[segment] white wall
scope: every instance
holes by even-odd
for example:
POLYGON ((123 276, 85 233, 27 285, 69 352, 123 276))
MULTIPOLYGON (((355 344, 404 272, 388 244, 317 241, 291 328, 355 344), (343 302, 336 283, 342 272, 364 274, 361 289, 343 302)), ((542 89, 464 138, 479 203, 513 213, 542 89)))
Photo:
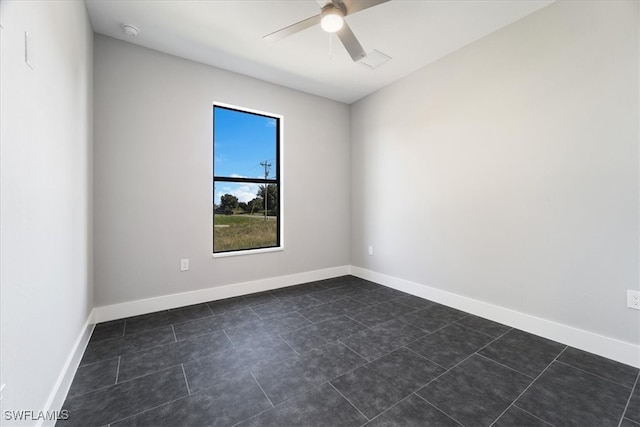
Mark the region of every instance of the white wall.
POLYGON ((637 345, 640 341, 640 312, 626 308, 626 289, 639 289, 639 133, 638 2, 567 1, 555 3, 413 74, 352 106, 352 265, 435 288, 637 345), (374 245, 374 256, 367 256, 367 245, 374 245))
POLYGON ((82 333, 93 305, 91 259, 92 53, 93 34, 83 2, 41 1, 3 1, 0 7, 0 19, 3 27, 0 31, 0 119, 1 123, 0 144, 0 268, 1 382, 6 384, 1 405, 2 426, 17 424, 6 419, 4 410, 47 410, 63 379, 60 375, 69 363, 71 354, 82 333), (24 62, 24 31, 30 34, 31 70, 24 62))
POLYGON ((349 108, 344 104, 309 95, 102 36, 95 35, 95 291, 96 305, 101 306, 291 274, 348 265, 350 260, 349 108), (212 254, 212 105, 214 101, 284 115, 283 161, 284 211, 284 251, 213 259, 212 254), (190 271, 179 272, 180 258, 190 258, 190 271))

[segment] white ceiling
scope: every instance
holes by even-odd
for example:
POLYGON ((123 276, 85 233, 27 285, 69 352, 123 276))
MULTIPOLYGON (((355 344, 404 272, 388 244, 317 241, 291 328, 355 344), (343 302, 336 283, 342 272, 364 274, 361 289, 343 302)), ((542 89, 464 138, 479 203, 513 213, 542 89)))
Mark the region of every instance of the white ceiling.
POLYGON ((95 32, 181 57, 346 103, 351 103, 470 43, 475 41, 553 2, 549 0, 392 0, 349 16, 346 20, 366 51, 379 50, 393 58, 375 70, 353 61, 338 40, 316 26, 273 43, 265 42, 262 36, 319 13, 320 5, 314 0, 85 0, 95 32), (132 24, 141 30, 137 37, 128 37, 121 28, 121 24, 132 24))

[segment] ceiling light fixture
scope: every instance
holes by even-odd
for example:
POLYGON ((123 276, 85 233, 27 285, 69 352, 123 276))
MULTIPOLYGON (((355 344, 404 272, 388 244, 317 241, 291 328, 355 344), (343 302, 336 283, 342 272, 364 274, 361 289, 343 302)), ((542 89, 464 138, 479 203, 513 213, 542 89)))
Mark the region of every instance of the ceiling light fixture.
POLYGON ((321 16, 321 20, 320 25, 323 30, 330 33, 334 33, 338 31, 343 27, 344 21, 344 11, 337 7, 333 3, 329 3, 322 9, 321 16))

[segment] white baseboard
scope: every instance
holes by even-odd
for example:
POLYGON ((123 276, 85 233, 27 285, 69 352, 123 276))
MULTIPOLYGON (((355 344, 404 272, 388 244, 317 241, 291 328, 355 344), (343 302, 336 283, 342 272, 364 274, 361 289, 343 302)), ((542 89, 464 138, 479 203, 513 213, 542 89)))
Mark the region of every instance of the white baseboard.
POLYGON ((350 266, 336 267, 252 281, 163 296, 98 307, 94 308, 95 314, 94 319, 96 323, 119 319, 174 308, 258 292, 266 291, 313 281, 322 280, 349 274, 350 266))
MULTIPOLYGON (((89 341, 95 324, 94 319, 94 314, 95 310, 92 310, 85 322, 70 352, 45 406, 45 411, 52 412, 61 410, 71 385, 76 372, 89 341)), ((36 426, 54 426, 56 421, 54 420, 39 420, 36 426)))
POLYGON ((352 266, 350 272, 355 276, 368 280, 423 298, 491 320, 598 355, 629 365, 640 368, 640 346, 541 318, 506 308, 459 295, 399 278, 352 266))

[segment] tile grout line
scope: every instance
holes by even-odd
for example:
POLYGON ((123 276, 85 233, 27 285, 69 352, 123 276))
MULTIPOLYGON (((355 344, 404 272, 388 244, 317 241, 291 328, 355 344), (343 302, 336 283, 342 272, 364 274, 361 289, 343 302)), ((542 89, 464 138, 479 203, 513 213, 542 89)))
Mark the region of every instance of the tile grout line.
POLYGON ((110 422, 109 426, 127 419, 132 418, 145 413, 150 412, 159 408, 165 406, 169 405, 183 399, 187 398, 189 396, 183 396, 178 398, 177 398, 170 401, 166 402, 163 403, 150 408, 130 415, 110 422))
MULTIPOLYGON (((513 406, 515 406, 516 401, 526 393, 531 387, 549 368, 566 350, 569 346, 565 346, 563 350, 544 368, 529 384, 509 405, 502 413, 498 415, 491 424, 490 427, 492 427, 495 423, 498 420, 513 406)), ((537 417, 550 424, 553 424, 548 421, 536 416, 537 417)))
MULTIPOLYGON (((342 341, 340 340, 342 339, 339 339, 335 342, 337 342, 345 347, 360 357, 368 363, 371 363, 368 359, 354 350, 342 341)), ((350 372, 356 369, 356 368, 353 369, 349 371, 350 372)))
MULTIPOLYGON (((491 341, 484 346, 474 352, 451 367, 452 368, 445 369, 445 371, 431 380, 422 387, 423 388, 427 386, 441 377, 454 369, 469 359, 473 356, 477 354, 479 355, 477 352, 492 344, 500 338, 505 334, 503 334, 491 341)), ((433 406, 436 407, 435 405, 416 393, 416 395, 424 400, 433 406)), ((491 358, 490 360, 494 361, 491 358)))
POLYGON ((251 377, 258 386, 267 400, 273 409, 275 406, 269 397, 266 393, 261 385, 257 380, 253 372, 250 372, 251 377))
POLYGON ((119 374, 121 360, 121 356, 118 356, 118 360, 116 373, 115 384, 118 384, 119 374))
MULTIPOLYGON (((608 382, 625 388, 629 388, 629 387, 613 380, 603 377, 595 373, 578 367, 566 362, 560 360, 556 361, 561 364, 591 375, 608 382)), ((632 391, 635 384, 635 381, 634 384, 630 387, 632 391)))
POLYGON ((227 338, 231 343, 233 348, 235 349, 237 348, 235 344, 228 335, 225 328, 221 329, 227 338))
POLYGON ((266 320, 261 317, 263 316, 260 316, 254 309, 253 311, 253 306, 250 306, 247 308, 257 316, 259 320, 266 320))
MULTIPOLYGON (((471 315, 467 316, 466 316, 458 321, 452 323, 469 330, 480 333, 489 337, 494 338, 493 336, 476 328, 464 325, 459 323, 459 321, 471 316, 471 315)), ((501 336, 511 331, 514 328, 508 327, 507 326, 508 330, 507 331, 499 335, 501 336)))
POLYGON ((457 423, 462 427, 466 426, 465 425, 465 424, 456 419, 454 416, 446 412, 435 404, 435 403, 431 402, 422 396, 414 392, 414 393, 417 397, 433 407, 440 412, 457 423))
POLYGON ((284 342, 287 346, 293 350, 296 355, 297 356, 301 355, 300 354, 289 342, 280 335, 282 334, 277 334, 277 337, 284 342))
MULTIPOLYGON (((413 395, 415 393, 410 393, 409 395, 392 405, 388 408, 378 414, 370 420, 368 421, 371 422, 380 417, 384 414, 389 411, 393 408, 399 405, 413 395)), ((365 422, 363 425, 366 424, 365 422)))
MULTIPOLYGON (((313 387, 307 390, 302 391, 294 395, 275 405, 271 408, 266 409, 233 424, 231 427, 234 427, 250 419, 253 419, 278 407, 279 407, 301 395, 312 391, 317 389, 325 383, 313 387)), ((257 385, 260 386, 260 384, 256 381, 257 385)), ((267 395, 267 399, 271 402, 269 398, 267 395)), ((253 376, 253 373, 250 374, 253 376)), ((264 394, 264 389, 263 392, 264 394)))
POLYGON ((450 370, 448 368, 442 365, 423 355, 412 349, 407 346, 403 346, 405 347, 400 347, 407 350, 421 358, 432 363, 438 367, 440 367, 446 371, 450 370))
POLYGON ((175 331, 174 325, 172 324, 171 323, 171 327, 174 338, 174 342, 178 342, 177 337, 175 331))
POLYGON ((522 408, 515 403, 513 403, 512 406, 525 413, 539 420, 545 424, 551 426, 555 426, 549 422, 530 412, 522 408))
MULTIPOLYGON (((210 307, 208 303, 209 302, 205 302, 204 304, 207 308, 207 309, 212 317, 213 314, 214 315, 213 311, 210 307)), ((209 317, 207 316, 202 316, 205 317, 209 317)))
POLYGON ((186 388, 187 386, 188 395, 191 395, 191 393, 190 389, 186 375, 186 373, 184 367, 184 363, 180 364, 182 371, 185 382, 186 388))
POLYGON ((622 426, 622 422, 625 417, 627 410, 631 402, 631 400, 633 396, 634 389, 638 386, 640 378, 640 372, 637 373, 634 385, 631 389, 631 391, 624 409, 622 412, 621 418, 618 424, 618 427, 622 426))
MULTIPOLYGON (((523 376, 532 381, 536 379, 539 374, 534 377, 530 375, 524 373, 506 364, 479 353, 476 352, 477 355, 482 358, 492 362, 503 367, 513 371, 523 376)), ((542 371, 546 370, 546 366, 544 370, 542 371)))
POLYGON ((324 384, 327 384, 332 388, 343 398, 355 409, 367 420, 367 423, 371 419, 365 415, 362 411, 345 396, 329 381, 328 381, 324 384))
MULTIPOLYGON (((300 316, 310 322, 311 324, 312 325, 316 323, 314 322, 299 311, 296 311, 300 316)), ((311 325, 306 325, 306 326, 310 326, 311 325)), ((289 332, 293 332, 291 331, 286 331, 289 332)), ((297 328, 300 329, 302 328, 297 328)), ((295 330, 297 330, 296 328, 295 330)))

